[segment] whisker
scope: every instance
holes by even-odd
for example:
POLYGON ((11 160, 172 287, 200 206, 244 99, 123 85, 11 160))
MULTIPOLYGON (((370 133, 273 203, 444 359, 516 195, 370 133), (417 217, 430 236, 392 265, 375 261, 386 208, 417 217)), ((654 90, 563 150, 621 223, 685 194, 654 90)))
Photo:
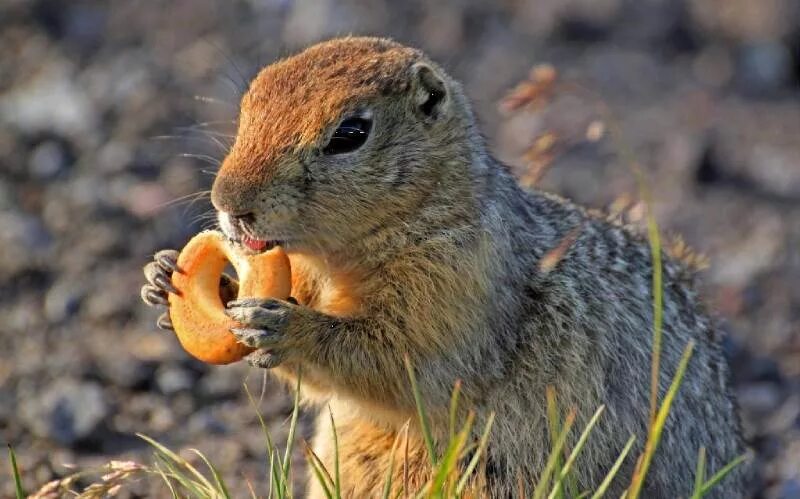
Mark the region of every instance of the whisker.
POLYGON ((201 224, 201 229, 204 230, 221 230, 219 227, 218 222, 216 218, 211 218, 205 221, 205 223, 201 224))
POLYGON ((215 145, 219 150, 219 152, 226 153, 230 148, 230 144, 226 144, 214 136, 210 135, 199 136, 177 135, 162 135, 158 136, 150 137, 150 140, 157 140, 161 141, 172 140, 202 141, 204 143, 210 143, 215 145))
POLYGON ((199 95, 194 95, 193 99, 200 102, 219 105, 235 109, 238 109, 238 106, 230 102, 212 97, 199 95))
POLYGON ((158 208, 162 208, 174 205, 183 202, 188 201, 192 203, 207 196, 210 196, 211 190, 204 190, 197 192, 188 194, 166 202, 161 204, 156 207, 158 208))
POLYGON ((182 153, 178 155, 181 157, 197 159, 205 162, 214 166, 220 166, 221 160, 208 155, 201 154, 187 153, 182 153))
POLYGON ((234 81, 233 78, 226 74, 225 75, 236 87, 237 94, 242 94, 247 88, 248 80, 243 73, 232 57, 217 44, 209 39, 208 43, 218 51, 222 55, 238 74, 239 78, 239 82, 234 81))
POLYGON ((212 210, 199 214, 191 219, 191 224, 201 223, 206 223, 210 221, 216 221, 216 212, 212 210))
POLYGON ((228 120, 214 120, 196 123, 197 124, 180 127, 178 127, 179 129, 194 130, 215 126, 229 124, 235 124, 237 120, 233 119, 228 120))

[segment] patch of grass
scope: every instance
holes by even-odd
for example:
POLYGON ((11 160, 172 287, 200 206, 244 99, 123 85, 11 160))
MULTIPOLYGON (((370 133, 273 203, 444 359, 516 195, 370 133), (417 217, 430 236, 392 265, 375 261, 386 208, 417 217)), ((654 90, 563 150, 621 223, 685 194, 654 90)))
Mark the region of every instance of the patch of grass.
POLYGON ((196 449, 190 450, 205 462, 211 473, 212 479, 208 478, 195 467, 190 462, 157 441, 143 434, 136 434, 155 449, 155 462, 154 466, 174 495, 177 487, 183 487, 188 494, 199 499, 230 499, 226 485, 206 456, 196 449))
MULTIPOLYGON (((431 467, 430 479, 417 490, 407 490, 407 478, 393 496, 396 451, 408 441, 408 423, 396 434, 381 496, 387 499, 399 497, 434 498, 459 498, 468 490, 488 446, 495 415, 490 415, 477 442, 470 441, 474 425, 474 414, 470 413, 460 426, 456 420, 460 388, 457 383, 451 399, 450 412, 451 430, 446 442, 435 443, 431 434, 429 447, 431 467), (468 459, 466 466, 458 467, 468 459)), ((154 449, 154 463, 149 466, 132 463, 112 462, 101 470, 107 473, 96 483, 79 492, 66 489, 78 475, 84 476, 89 472, 82 472, 46 485, 50 492, 57 490, 69 491, 71 496, 86 499, 98 498, 124 485, 126 481, 143 474, 157 476, 164 482, 173 498, 188 497, 198 499, 227 499, 231 497, 227 483, 209 458, 196 449, 189 449, 205 464, 206 470, 200 469, 158 441, 140 434, 154 449), (54 484, 66 486, 59 490, 54 484)), ((603 497, 633 447, 636 437, 632 434, 597 490, 580 493, 570 491, 566 485, 574 472, 578 457, 604 413, 603 405, 598 409, 583 428, 573 449, 565 453, 566 442, 574 427, 577 412, 571 408, 563 422, 559 421, 554 392, 547 396, 552 407, 549 411, 550 427, 556 431, 551 451, 531 497, 535 499, 566 497, 590 497, 596 499, 603 497)), ((259 496, 251 487, 251 496, 278 499, 292 499, 291 455, 298 421, 300 386, 298 382, 295 393, 288 440, 282 458, 276 448, 261 414, 255 409, 264 433, 270 485, 265 496, 259 496)), ((626 497, 638 497, 652 457, 656 451, 665 420, 684 375, 693 347, 691 342, 687 347, 655 420, 648 433, 648 441, 626 497)), ((342 493, 338 462, 339 444, 332 413, 333 467, 332 474, 306 442, 304 448, 307 461, 314 478, 329 499, 341 499, 342 493)), ((701 498, 746 458, 741 456, 707 479, 705 475, 705 451, 699 454, 692 498, 701 498)), ((24 497, 15 459, 10 451, 18 493, 17 497, 24 497)), ((410 383, 417 399, 421 400, 411 364, 407 363, 410 383)), ((417 408, 421 426, 428 418, 424 408, 417 408)), ((246 393, 255 407, 255 401, 245 386, 246 393)), ((403 466, 407 466, 408 454, 406 450, 403 466)))
POLYGON ((663 403, 657 412, 655 420, 650 426, 644 452, 640 458, 633 476, 631 484, 628 490, 627 499, 634 499, 638 498, 642 488, 653 457, 658 446, 666 420, 668 414, 675 396, 681 383, 694 347, 694 342, 690 341, 683 353, 677 370, 663 403))
POLYGON ((432 466, 436 466, 436 456, 435 443, 431 433, 425 408, 416 379, 413 368, 410 362, 408 355, 405 355, 404 360, 410 381, 418 414, 421 431, 428 453, 432 466))
POLYGON ((12 474, 14 482, 15 488, 15 495, 17 499, 24 499, 25 495, 22 485, 21 478, 16 459, 16 456, 11 445, 8 445, 8 451, 12 474))

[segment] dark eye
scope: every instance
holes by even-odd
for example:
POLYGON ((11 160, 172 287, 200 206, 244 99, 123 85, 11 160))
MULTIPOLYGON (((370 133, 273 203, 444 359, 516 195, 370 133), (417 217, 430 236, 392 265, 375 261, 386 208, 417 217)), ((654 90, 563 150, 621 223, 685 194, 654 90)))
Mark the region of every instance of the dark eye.
POLYGON ((370 119, 355 117, 343 120, 335 131, 329 142, 323 149, 323 154, 332 155, 350 152, 356 150, 364 144, 369 134, 371 123, 370 119))

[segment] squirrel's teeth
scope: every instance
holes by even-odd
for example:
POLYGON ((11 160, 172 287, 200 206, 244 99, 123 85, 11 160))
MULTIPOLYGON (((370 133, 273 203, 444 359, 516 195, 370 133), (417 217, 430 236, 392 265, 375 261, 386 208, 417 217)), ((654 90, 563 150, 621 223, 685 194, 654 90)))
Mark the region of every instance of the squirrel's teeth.
POLYGON ((265 240, 260 240, 252 238, 248 236, 244 235, 242 238, 242 242, 245 246, 254 251, 261 251, 267 248, 269 242, 265 240))

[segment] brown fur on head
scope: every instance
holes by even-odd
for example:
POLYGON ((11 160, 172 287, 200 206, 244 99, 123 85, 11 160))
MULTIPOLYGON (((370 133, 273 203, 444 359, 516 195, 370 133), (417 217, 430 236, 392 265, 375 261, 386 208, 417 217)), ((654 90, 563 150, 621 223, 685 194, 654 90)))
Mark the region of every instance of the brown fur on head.
POLYGON ((432 158, 452 157, 447 147, 457 142, 451 134, 462 133, 469 125, 467 105, 453 106, 453 100, 463 101, 458 86, 420 52, 385 39, 371 38, 344 38, 327 41, 262 69, 242 99, 237 137, 217 176, 212 191, 212 201, 219 211, 222 228, 235 239, 243 224, 251 238, 281 242, 290 249, 330 252, 352 245, 374 229, 400 223, 404 215, 417 207, 443 171, 430 167, 432 158), (370 120, 369 135, 363 145, 350 152, 329 155, 325 148, 339 125, 352 116, 370 120))

